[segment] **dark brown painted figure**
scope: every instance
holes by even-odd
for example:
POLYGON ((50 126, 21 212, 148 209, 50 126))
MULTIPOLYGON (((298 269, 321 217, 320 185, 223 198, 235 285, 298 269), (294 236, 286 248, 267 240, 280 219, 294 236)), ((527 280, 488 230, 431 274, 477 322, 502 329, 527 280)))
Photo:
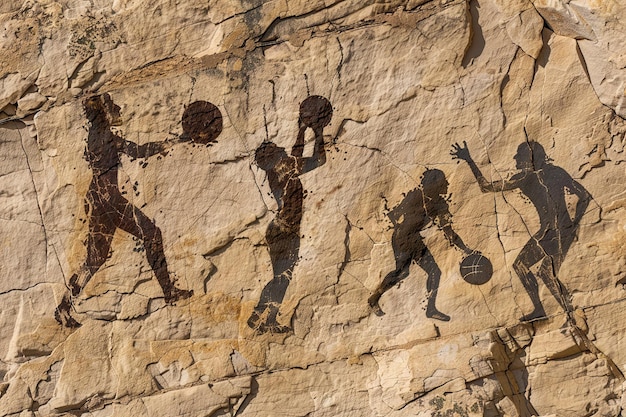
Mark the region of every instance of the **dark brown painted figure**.
POLYGON ((539 297, 539 290, 536 275, 538 275, 565 311, 569 313, 573 311, 569 294, 557 277, 558 272, 569 249, 575 238, 580 221, 588 206, 591 196, 584 187, 572 178, 565 170, 550 163, 543 147, 538 142, 531 141, 520 144, 515 155, 516 167, 522 171, 508 179, 491 182, 487 181, 471 157, 466 143, 453 145, 451 153, 454 159, 464 160, 469 164, 482 192, 497 192, 518 189, 532 202, 538 212, 540 223, 540 228, 525 245, 513 263, 513 267, 531 299, 534 307, 532 312, 521 317, 522 322, 545 317, 546 313, 539 297), (578 198, 573 219, 569 214, 566 201, 566 192, 574 195, 578 198), (529 269, 539 263, 536 274, 529 269))
POLYGON ((255 160, 258 166, 266 172, 270 187, 278 205, 276 216, 269 225, 266 232, 266 238, 273 269, 273 278, 263 289, 258 303, 248 321, 248 325, 260 332, 284 333, 289 331, 291 327, 280 325, 277 321, 277 315, 292 277, 294 267, 298 259, 300 240, 300 229, 304 192, 299 176, 326 163, 323 135, 323 127, 330 122, 332 115, 332 106, 326 98, 319 96, 310 96, 300 104, 299 129, 296 141, 292 148, 291 155, 287 155, 284 149, 268 141, 262 143, 255 153, 255 160), (312 128, 315 138, 314 148, 312 157, 303 157, 305 132, 307 128, 312 128))
POLYGON ((394 227, 392 242, 396 263, 396 269, 385 276, 382 282, 368 300, 369 304, 377 315, 384 315, 378 303, 383 294, 409 275, 409 269, 412 262, 416 262, 428 275, 427 284, 428 301, 426 312, 427 317, 444 321, 449 321, 450 317, 437 309, 435 305, 441 274, 440 270, 433 256, 424 242, 420 232, 432 222, 442 230, 450 243, 468 254, 473 253, 452 228, 451 216, 446 198, 448 191, 448 183, 443 172, 436 169, 429 169, 422 175, 421 186, 408 192, 401 202, 387 214, 394 227))
POLYGON ((133 158, 146 158, 166 151, 172 145, 182 140, 173 138, 162 142, 153 142, 141 145, 128 141, 112 132, 110 127, 120 124, 120 107, 113 103, 108 93, 84 99, 83 105, 89 124, 89 129, 85 154, 93 175, 85 200, 85 210, 89 219, 89 231, 86 244, 87 254, 85 262, 78 272, 69 279, 69 293, 65 294, 55 313, 56 321, 68 327, 76 327, 80 325, 71 315, 71 298, 79 295, 82 289, 105 262, 108 257, 114 233, 119 228, 142 240, 145 247, 147 259, 163 291, 165 300, 169 304, 192 295, 194 291, 178 289, 170 278, 164 253, 161 231, 152 220, 131 203, 121 194, 118 184, 118 170, 121 164, 119 155, 123 153, 133 158))

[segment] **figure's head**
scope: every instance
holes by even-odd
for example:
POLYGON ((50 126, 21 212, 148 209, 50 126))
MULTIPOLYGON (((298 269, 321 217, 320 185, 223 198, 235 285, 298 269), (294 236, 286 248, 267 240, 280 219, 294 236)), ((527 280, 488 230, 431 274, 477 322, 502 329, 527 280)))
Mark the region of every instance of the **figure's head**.
POLYGON ((255 161, 260 168, 266 171, 272 169, 280 160, 284 156, 286 156, 283 148, 278 147, 277 145, 270 141, 264 141, 257 149, 255 153, 255 161))
POLYGON ((523 142, 518 146, 516 154, 514 157, 517 169, 527 170, 538 169, 548 161, 548 158, 542 145, 534 141, 530 141, 526 142, 523 142))
POLYGON ((424 173, 421 180, 422 188, 424 195, 428 196, 432 198, 445 195, 448 193, 448 186, 449 184, 446 178, 444 173, 440 170, 436 169, 427 169, 424 173))
POLYGON ((321 96, 309 96, 300 104, 299 117, 300 123, 307 127, 314 129, 321 129, 330 123, 333 111, 331 103, 325 98, 321 96))
POLYGON ((120 107, 114 103, 108 93, 107 93, 87 97, 83 101, 83 106, 88 119, 92 121, 99 117, 105 117, 110 125, 117 126, 121 124, 120 107))

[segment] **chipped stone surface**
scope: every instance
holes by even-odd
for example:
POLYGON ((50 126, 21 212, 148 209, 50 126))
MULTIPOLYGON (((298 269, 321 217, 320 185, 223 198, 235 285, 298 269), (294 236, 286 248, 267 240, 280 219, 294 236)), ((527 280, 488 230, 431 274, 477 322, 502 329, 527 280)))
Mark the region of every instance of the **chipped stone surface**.
POLYGON ((624 414, 626 239, 624 64, 624 6, 618 1, 479 0, 211 1, 118 0, 114 1, 30 0, 0 3, 2 61, 0 65, 0 359, 0 417, 9 416, 375 416, 619 416, 624 414))

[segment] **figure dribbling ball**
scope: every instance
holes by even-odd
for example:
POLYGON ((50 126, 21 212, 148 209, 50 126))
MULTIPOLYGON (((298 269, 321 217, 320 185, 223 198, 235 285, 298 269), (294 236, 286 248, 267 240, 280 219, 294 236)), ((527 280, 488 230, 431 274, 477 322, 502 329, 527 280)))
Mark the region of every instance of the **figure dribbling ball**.
POLYGON ((314 95, 316 96, 310 96, 303 100, 300 106, 300 121, 306 126, 312 129, 321 129, 330 123, 333 111, 332 106, 328 99, 324 98, 325 97, 314 95))
POLYGON ((212 103, 205 101, 195 101, 187 106, 184 111, 182 118, 183 135, 181 137, 182 140, 207 145, 215 142, 222 131, 222 115, 219 109, 212 103))
POLYGON ((491 279, 493 272, 493 268, 491 262, 479 252, 473 252, 462 260, 460 267, 460 271, 461 275, 465 281, 473 285, 481 285, 487 282, 491 279))

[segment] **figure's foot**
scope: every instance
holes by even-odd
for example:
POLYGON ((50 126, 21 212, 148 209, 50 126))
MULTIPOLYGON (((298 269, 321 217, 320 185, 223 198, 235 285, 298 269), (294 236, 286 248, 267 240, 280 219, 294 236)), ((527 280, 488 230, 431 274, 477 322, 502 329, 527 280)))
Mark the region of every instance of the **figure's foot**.
POLYGON ((266 305, 263 309, 263 306, 259 307, 257 306, 247 321, 249 327, 256 330, 259 333, 265 333, 282 334, 291 332, 292 330, 289 326, 285 326, 278 323, 276 319, 278 312, 278 306, 271 304, 273 305, 266 305))
POLYGON ((427 308, 426 316, 429 318, 435 319, 443 321, 450 321, 450 316, 447 315, 439 311, 435 308, 429 308, 428 310, 427 308))
POLYGON ((71 316, 70 305, 69 301, 63 300, 56 309, 54 315, 57 322, 62 326, 76 329, 82 325, 78 322, 71 316))
POLYGON ((383 311, 378 303, 374 304, 376 305, 370 305, 370 307, 375 315, 381 317, 385 315, 385 312, 383 311))
POLYGON ((259 326, 259 322, 261 318, 258 312, 255 309, 247 321, 248 326, 253 329, 255 329, 259 326))
POLYGON ((164 298, 166 303, 171 305, 180 300, 183 300, 189 298, 194 294, 193 290, 185 290, 175 287, 168 293, 164 294, 164 298))
POLYGON ((292 329, 288 326, 281 325, 275 321, 267 320, 266 322, 259 325, 256 330, 260 333, 283 334, 291 332, 292 329))
POLYGON ((385 314, 383 310, 381 308, 378 302, 380 298, 381 294, 377 292, 368 298, 368 303, 375 315, 379 316, 379 317, 384 315, 385 314))
POLYGON ((543 307, 536 307, 534 311, 527 315, 522 316, 520 319, 521 322, 525 322, 538 320, 547 318, 547 316, 543 307))

